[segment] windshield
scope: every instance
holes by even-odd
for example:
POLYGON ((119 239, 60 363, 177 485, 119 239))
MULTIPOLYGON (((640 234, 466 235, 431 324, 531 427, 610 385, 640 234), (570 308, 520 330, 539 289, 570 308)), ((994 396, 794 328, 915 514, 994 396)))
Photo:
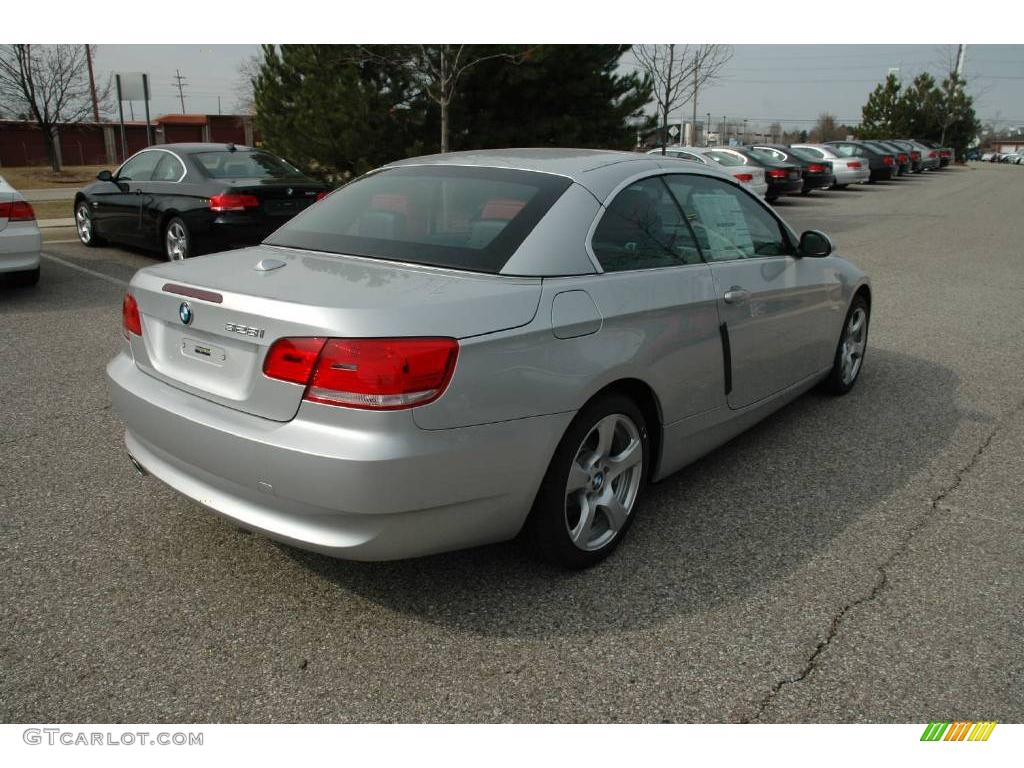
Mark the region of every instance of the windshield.
POLYGON ((231 150, 225 150, 196 153, 192 156, 209 177, 215 179, 242 179, 287 178, 303 177, 302 172, 282 159, 265 151, 231 150))
POLYGON ((565 177, 520 170, 439 165, 399 167, 373 173, 346 185, 281 227, 266 240, 267 244, 491 273, 498 273, 529 233, 572 182, 565 177))

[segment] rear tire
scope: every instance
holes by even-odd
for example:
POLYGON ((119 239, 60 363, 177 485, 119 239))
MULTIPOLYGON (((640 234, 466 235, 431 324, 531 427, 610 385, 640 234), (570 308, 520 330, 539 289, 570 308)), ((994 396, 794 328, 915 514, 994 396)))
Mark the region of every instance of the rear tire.
POLYGON ((864 296, 857 296, 852 303, 845 318, 840 338, 836 350, 832 369, 822 385, 824 390, 830 394, 838 396, 847 394, 855 385, 863 366, 863 360, 866 354, 870 315, 868 303, 864 296))
POLYGON ((649 438, 643 414, 632 400, 620 394, 609 394, 592 401, 573 420, 559 444, 539 489, 525 528, 526 534, 536 553, 544 560, 567 569, 582 569, 600 562, 617 547, 635 518, 636 504, 645 486, 649 468, 650 453, 649 438))
POLYGON ((185 221, 177 216, 173 216, 166 224, 163 231, 163 247, 165 257, 170 261, 184 260, 196 254, 192 235, 185 221))

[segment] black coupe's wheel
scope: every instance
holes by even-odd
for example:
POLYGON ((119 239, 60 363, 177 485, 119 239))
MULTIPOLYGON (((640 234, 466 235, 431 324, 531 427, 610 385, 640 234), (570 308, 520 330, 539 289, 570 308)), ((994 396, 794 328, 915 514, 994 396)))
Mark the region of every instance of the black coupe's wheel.
POLYGON ((78 235, 81 242, 88 247, 96 247, 104 244, 104 242, 97 234, 95 230, 95 222, 89 204, 86 200, 82 200, 76 205, 75 212, 75 224, 78 235))
POLYGON ((633 520, 635 506, 646 482, 650 452, 646 424, 642 413, 632 400, 621 395, 609 395, 595 400, 578 414, 559 443, 537 495, 526 529, 536 550, 547 561, 567 568, 578 569, 593 565, 609 555, 623 538, 633 520))
POLYGON ((844 395, 852 389, 861 371, 866 351, 870 313, 867 300, 862 296, 858 296, 853 302, 847 314, 835 354, 833 368, 823 383, 825 390, 834 395, 844 395))
POLYGON ((164 231, 164 253, 169 261, 183 260, 193 255, 193 249, 192 238, 187 225, 181 217, 173 217, 168 221, 164 231))

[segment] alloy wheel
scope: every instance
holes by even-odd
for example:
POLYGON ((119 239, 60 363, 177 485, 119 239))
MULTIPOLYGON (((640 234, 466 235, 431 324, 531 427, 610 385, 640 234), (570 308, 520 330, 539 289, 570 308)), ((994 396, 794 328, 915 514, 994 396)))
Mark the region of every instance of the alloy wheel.
POLYGON ((183 224, 178 221, 172 221, 168 227, 166 233, 166 253, 169 260, 182 260, 186 258, 188 254, 188 234, 183 224))
POLYGON ((596 423, 588 433, 577 450, 570 469, 565 494, 565 524, 572 542, 580 549, 590 551, 601 549, 615 538, 628 520, 641 486, 643 469, 643 444, 638 427, 627 415, 615 413, 607 415, 596 423))
POLYGON ((92 224, 91 215, 86 204, 84 203, 78 206, 75 213, 76 227, 81 241, 85 244, 89 244, 92 237, 92 224))
POLYGON ((853 382, 859 372, 862 362, 866 345, 867 327, 867 315, 863 307, 857 307, 852 313, 846 327, 842 343, 841 356, 841 375, 843 384, 848 385, 853 382))

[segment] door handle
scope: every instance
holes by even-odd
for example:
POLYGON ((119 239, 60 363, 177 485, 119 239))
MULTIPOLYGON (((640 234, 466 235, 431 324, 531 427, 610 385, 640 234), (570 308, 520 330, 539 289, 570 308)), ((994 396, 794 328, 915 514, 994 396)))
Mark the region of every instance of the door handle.
POLYGON ((740 304, 744 303, 748 300, 750 295, 749 291, 739 286, 733 286, 728 290, 726 291, 723 297, 725 303, 732 304, 740 304))

